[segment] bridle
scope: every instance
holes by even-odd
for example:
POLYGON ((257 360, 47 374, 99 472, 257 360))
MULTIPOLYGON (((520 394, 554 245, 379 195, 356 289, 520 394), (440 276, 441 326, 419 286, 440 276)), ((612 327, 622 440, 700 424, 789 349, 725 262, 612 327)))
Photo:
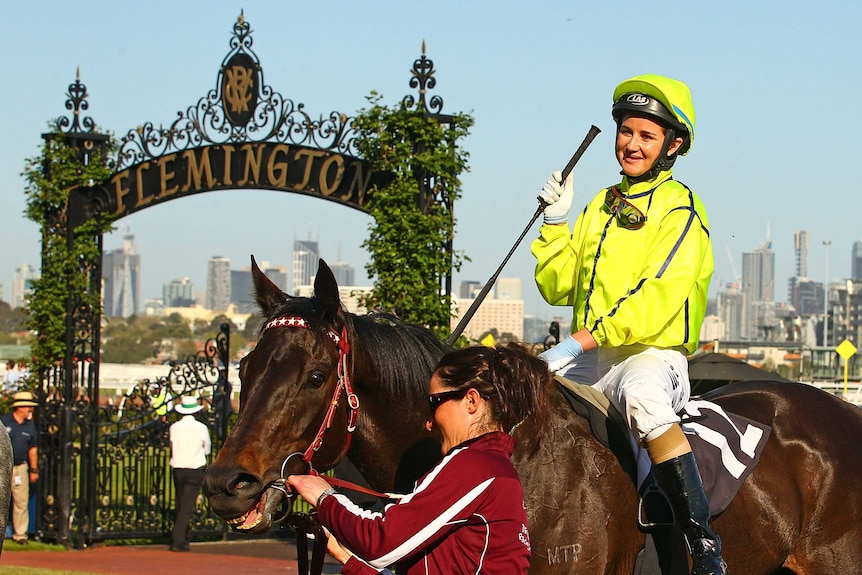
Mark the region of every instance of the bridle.
MULTIPOLYGON (((338 350, 337 373, 338 380, 336 385, 325 416, 315 437, 304 453, 296 452, 289 454, 283 461, 280 472, 280 477, 271 483, 271 487, 283 492, 289 501, 296 497, 287 485, 285 471, 288 461, 299 455, 308 468, 308 473, 317 474, 312 465, 312 456, 322 446, 324 434, 331 427, 341 394, 346 393, 348 400, 348 428, 346 452, 350 444, 352 433, 355 429, 358 414, 359 400, 353 392, 347 363, 350 350, 345 324, 340 335, 329 329, 325 330, 326 335, 334 342, 338 350)), ((298 568, 300 573, 322 575, 324 552, 324 545, 315 545, 313 551, 311 565, 308 564, 308 534, 313 533, 315 537, 324 540, 324 533, 314 514, 290 513, 286 519, 287 524, 296 532, 298 552, 298 568)), ((303 318, 296 316, 282 316, 271 320, 264 327, 263 332, 275 328, 290 328, 311 329, 307 321, 303 318)))
MULTIPOLYGON (((300 457, 308 469, 307 473, 317 475, 312 463, 312 458, 322 445, 325 434, 331 428, 342 392, 346 396, 348 409, 347 436, 344 452, 346 454, 351 444, 352 434, 355 430, 360 402, 353 390, 348 362, 351 347, 348 339, 347 328, 345 324, 340 335, 328 328, 324 332, 335 344, 338 350, 337 373, 338 380, 324 418, 314 439, 304 452, 293 452, 286 457, 281 465, 280 477, 269 485, 280 490, 290 499, 295 495, 287 488, 285 471, 290 460, 295 457, 300 457)), ((300 316, 282 316, 269 321, 264 327, 263 332, 273 328, 290 328, 311 329, 307 321, 300 316)), ((346 488, 383 498, 395 499, 403 496, 396 494, 379 492, 333 477, 326 477, 327 481, 334 486, 346 488)))
MULTIPOLYGON (((348 364, 350 345, 345 324, 340 335, 330 329, 326 328, 325 333, 334 343, 338 351, 337 370, 337 382, 326 413, 314 439, 303 454, 297 452, 289 454, 282 465, 281 474, 283 480, 287 461, 296 455, 300 455, 309 468, 313 473, 312 458, 322 445, 325 434, 331 427, 339 404, 340 398, 343 392, 347 399, 348 414, 347 429, 347 443, 345 449, 345 454, 349 449, 353 432, 356 428, 356 422, 358 417, 359 399, 353 391, 348 364)), ((292 328, 311 329, 308 323, 304 318, 297 316, 282 316, 271 320, 264 327, 263 332, 273 328, 292 328)))
MULTIPOLYGON (((314 439, 304 452, 295 452, 288 455, 282 463, 279 478, 272 482, 269 486, 283 492, 289 501, 296 496, 287 485, 285 471, 289 460, 299 456, 308 468, 308 474, 319 474, 313 467, 312 458, 322 445, 326 432, 331 428, 342 393, 347 399, 347 437, 344 451, 345 455, 349 449, 358 418, 359 398, 354 392, 350 377, 349 361, 351 348, 348 338, 347 326, 343 325, 340 335, 331 329, 326 328, 324 332, 335 345, 338 351, 337 370, 337 382, 326 413, 314 439)), ((287 523, 296 531, 298 551, 298 563, 299 573, 322 574, 325 545, 315 545, 312 555, 311 565, 309 567, 307 550, 308 533, 312 533, 322 541, 325 541, 324 533, 314 514, 292 513, 287 517, 287 523)), ((261 332, 276 328, 287 328, 312 329, 307 321, 300 316, 281 316, 268 321, 261 332)), ((380 496, 387 496, 333 478, 326 478, 332 484, 359 489, 380 496)))

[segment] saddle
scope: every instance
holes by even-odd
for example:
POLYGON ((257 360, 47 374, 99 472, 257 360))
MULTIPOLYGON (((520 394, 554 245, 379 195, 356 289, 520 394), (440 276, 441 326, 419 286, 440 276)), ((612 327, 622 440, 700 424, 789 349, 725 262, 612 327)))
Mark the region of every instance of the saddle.
MULTIPOLYGON (((680 413, 682 428, 692 448, 709 502, 711 515, 715 516, 724 511, 756 465, 772 428, 736 414, 729 413, 715 403, 695 398, 689 401, 680 413)), ((643 510, 648 520, 640 524, 646 529, 664 521, 649 518, 656 506, 653 501, 657 493, 664 497, 651 473, 651 463, 645 449, 638 447, 621 414, 601 392, 590 386, 579 384, 559 376, 554 376, 559 388, 575 412, 587 421, 595 438, 614 453, 624 470, 632 479, 641 497, 643 510)), ((665 515, 658 510, 652 514, 665 515)))

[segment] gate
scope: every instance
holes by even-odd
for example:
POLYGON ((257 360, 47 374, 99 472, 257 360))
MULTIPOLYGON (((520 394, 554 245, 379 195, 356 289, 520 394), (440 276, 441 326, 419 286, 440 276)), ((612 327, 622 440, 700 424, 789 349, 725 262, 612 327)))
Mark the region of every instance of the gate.
MULTIPOLYGON (((264 82, 263 67, 252 49, 251 27, 241 14, 234 26, 229 51, 218 72, 216 86, 166 127, 145 123, 122 136, 116 157, 110 160, 114 173, 106 180, 71 189, 65 209, 56 212, 43 227, 43 269, 51 251, 44 238, 65 238, 68 253, 78 241, 87 243, 98 256, 82 256, 66 279, 86 278, 83 294, 79 282, 66 281, 64 361, 39 374, 40 481, 37 485, 37 530, 44 538, 79 546, 98 539, 161 536, 172 527, 173 495, 167 428, 177 418, 171 411, 162 415, 165 393, 174 399, 191 394, 203 397, 208 408, 204 417, 212 432, 214 458, 230 427, 229 334, 226 324, 201 354, 175 366, 159 381, 140 383, 124 397, 121 406, 100 406, 99 379, 102 236, 84 224, 110 222, 155 205, 194 194, 223 190, 271 190, 309 195, 368 213, 366 191, 387 185, 392 175, 373 171, 370 163, 356 156, 354 119, 336 111, 313 119, 302 104, 292 102, 264 82)), ((76 150, 84 166, 106 148, 109 137, 94 130, 95 122, 84 114, 89 107, 86 87, 77 79, 69 88, 66 107, 73 115, 56 121, 59 136, 76 150)), ((443 98, 427 95, 435 85, 433 62, 425 57, 424 41, 421 58, 414 60, 410 83, 419 97, 405 96, 401 105, 449 126, 453 117, 442 114, 443 98)), ((454 206, 445 186, 435 184, 435 175, 420 173, 420 205, 440 204, 451 215, 454 206)), ((207 503, 200 498, 193 521, 195 533, 222 533, 225 525, 209 512, 207 503)), ((451 292, 451 271, 445 278, 446 293, 451 292)), ((445 248, 452 255, 451 239, 445 248)), ((46 141, 58 134, 44 134, 46 141)))
MULTIPOLYGON (((84 394, 77 396, 71 407, 72 465, 68 499, 72 502, 69 529, 77 538, 77 546, 99 539, 121 539, 167 535, 173 526, 174 490, 170 465, 169 426, 181 417, 172 410, 173 404, 183 396, 198 396, 205 407, 196 417, 207 425, 212 439, 212 458, 217 453, 227 434, 233 413, 231 402, 232 386, 228 378, 230 326, 222 323, 216 337, 207 341, 203 349, 183 362, 171 365, 167 374, 154 381, 146 380, 139 382, 123 395, 119 403, 95 404, 84 394)), ((41 478, 43 491, 40 532, 44 538, 60 540, 63 532, 58 520, 65 515, 58 506, 61 498, 53 495, 66 487, 60 482, 63 450, 60 443, 64 403, 56 388, 49 388, 39 415, 42 432, 40 466, 48 472, 41 478)), ((194 535, 217 535, 225 532, 225 523, 212 513, 205 498, 200 495, 191 521, 194 535)))

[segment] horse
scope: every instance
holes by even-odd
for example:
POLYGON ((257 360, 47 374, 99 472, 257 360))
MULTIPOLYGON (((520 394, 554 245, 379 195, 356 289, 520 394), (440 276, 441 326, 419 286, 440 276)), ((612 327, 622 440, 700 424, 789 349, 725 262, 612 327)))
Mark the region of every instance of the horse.
MULTIPOLYGON (((265 276, 252 258, 255 297, 265 319, 257 346, 241 360, 240 416, 212 465, 207 469, 203 487, 213 510, 239 533, 260 533, 271 528, 281 506, 291 504, 282 480, 289 474, 329 470, 347 456, 376 491, 410 491, 409 481, 429 469, 440 456, 438 444, 426 429, 428 381, 438 359, 449 349, 429 330, 381 314, 356 315, 343 310, 333 274, 322 259, 311 298, 287 296, 265 276)), ((759 381, 735 384, 711 392, 708 397, 726 410, 772 427, 759 462, 728 507, 710 522, 722 539, 724 559, 733 575, 829 575, 859 572, 862 559, 862 417, 857 407, 806 384, 759 381)), ((525 448, 535 431, 530 417, 512 433, 519 444, 512 457, 522 481, 530 525, 532 575, 635 573, 646 537, 638 526, 639 494, 617 457, 593 436, 584 418, 575 414, 560 392, 551 391, 551 428, 537 450, 525 448)), ((690 564, 683 546, 684 565, 663 563, 663 573, 689 572, 690 564)))

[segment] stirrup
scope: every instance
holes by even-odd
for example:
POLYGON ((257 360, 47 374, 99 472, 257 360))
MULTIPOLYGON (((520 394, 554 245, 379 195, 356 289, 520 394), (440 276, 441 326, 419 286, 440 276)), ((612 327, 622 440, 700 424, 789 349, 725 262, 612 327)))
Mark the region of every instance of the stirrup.
POLYGON ((657 481, 652 481, 642 488, 643 493, 639 494, 637 523, 640 529, 648 532, 663 528, 672 528, 675 524, 675 515, 672 506, 665 493, 658 484, 657 481), (671 518, 671 522, 651 522, 647 521, 647 514, 644 501, 648 496, 659 497, 665 504, 671 518))

